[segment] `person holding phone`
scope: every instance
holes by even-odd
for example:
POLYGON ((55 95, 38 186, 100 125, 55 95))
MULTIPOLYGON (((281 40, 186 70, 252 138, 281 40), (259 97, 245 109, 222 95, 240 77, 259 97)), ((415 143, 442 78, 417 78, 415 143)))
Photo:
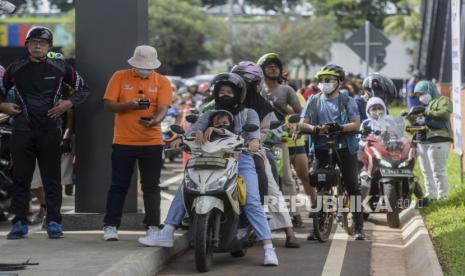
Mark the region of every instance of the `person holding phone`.
POLYGON ((164 118, 171 103, 173 95, 170 81, 162 75, 154 71, 161 65, 155 48, 143 45, 136 47, 133 57, 128 60, 133 69, 121 70, 114 73, 108 84, 104 97, 104 108, 115 113, 115 122, 112 158, 112 183, 107 195, 106 212, 104 219, 104 240, 109 241, 119 240, 117 230, 120 225, 125 198, 129 188, 136 161, 140 172, 145 211, 144 223, 147 229, 147 236, 153 235, 157 231, 160 220, 160 193, 159 184, 162 161, 163 141, 160 124, 164 118))

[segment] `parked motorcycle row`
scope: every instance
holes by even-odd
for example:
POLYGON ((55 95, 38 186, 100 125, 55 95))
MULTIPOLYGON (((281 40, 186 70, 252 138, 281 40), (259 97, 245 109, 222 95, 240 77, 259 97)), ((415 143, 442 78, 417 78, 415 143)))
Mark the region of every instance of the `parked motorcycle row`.
MULTIPOLYGON (((190 155, 186 164, 182 189, 184 204, 189 216, 191 244, 193 246, 196 266, 199 271, 208 271, 212 261, 212 254, 218 252, 228 252, 234 257, 241 257, 245 255, 248 247, 253 244, 254 233, 241 210, 241 193, 243 184, 237 175, 238 165, 235 157, 236 153, 249 154, 240 135, 223 135, 210 140, 201 146, 196 144, 194 138, 185 136, 185 128, 172 123, 168 129, 175 135, 167 136, 166 143, 170 143, 176 137, 182 140, 181 150, 190 155)), ((417 133, 424 131, 424 127, 404 125, 407 114, 403 116, 387 116, 393 125, 384 132, 358 133, 364 142, 362 149, 371 160, 370 173, 372 177, 368 186, 365 179, 360 177, 362 196, 367 200, 364 219, 368 219, 370 212, 386 213, 388 227, 400 227, 399 214, 401 210, 410 206, 412 194, 418 196, 422 193, 417 178, 413 173, 416 159, 417 133), (405 131, 412 133, 413 138, 403 135, 405 131)), ((350 209, 350 200, 343 188, 343 178, 337 165, 330 162, 324 171, 309 171, 312 184, 316 186, 319 196, 334 196, 339 197, 344 208, 350 209)), ((322 242, 327 241, 334 227, 333 220, 339 221, 349 235, 353 235, 354 229, 351 212, 339 213, 339 209, 327 210, 322 209, 312 216, 315 237, 322 242)), ((300 115, 295 114, 288 118, 289 123, 272 122, 266 141, 262 146, 272 151, 276 159, 278 170, 282 161, 279 145, 286 132, 291 131, 291 124, 296 123, 300 120, 300 115)), ((190 124, 195 123, 199 112, 192 110, 191 115, 186 116, 186 121, 190 124)), ((329 144, 337 139, 338 132, 327 133, 329 144)), ((242 131, 253 131, 258 126, 246 125, 242 131)), ((421 110, 415 110, 411 112, 421 112, 421 110)))

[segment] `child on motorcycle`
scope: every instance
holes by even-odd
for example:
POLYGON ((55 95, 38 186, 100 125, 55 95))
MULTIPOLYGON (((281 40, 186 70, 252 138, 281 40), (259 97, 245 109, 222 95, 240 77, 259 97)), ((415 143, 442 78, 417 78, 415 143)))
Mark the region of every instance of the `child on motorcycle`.
POLYGON ((233 115, 229 112, 225 110, 219 110, 215 111, 210 115, 208 128, 205 132, 205 136, 206 140, 213 141, 218 137, 224 135, 233 135, 234 128, 233 123, 233 115))
MULTIPOLYGON (((362 197, 364 198, 369 194, 371 185, 373 162, 372 158, 365 152, 365 138, 370 135, 380 139, 390 138, 385 135, 395 135, 399 138, 403 136, 403 128, 401 131, 392 117, 387 115, 387 109, 383 100, 378 97, 373 97, 368 100, 366 110, 368 119, 364 120, 361 125, 361 132, 362 138, 360 141, 360 145, 358 155, 359 161, 363 163, 360 174, 361 188, 362 197)), ((416 185, 413 192, 418 199, 423 199, 423 193, 420 186, 416 185)), ((422 204, 425 204, 424 200, 422 204)))

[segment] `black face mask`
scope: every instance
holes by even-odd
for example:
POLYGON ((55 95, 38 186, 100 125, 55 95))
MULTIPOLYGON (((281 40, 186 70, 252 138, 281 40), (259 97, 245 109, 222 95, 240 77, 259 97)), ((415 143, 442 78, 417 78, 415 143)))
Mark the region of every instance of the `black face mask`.
POLYGON ((237 104, 237 102, 235 98, 230 96, 222 96, 217 98, 217 106, 222 109, 229 110, 234 108, 237 104))

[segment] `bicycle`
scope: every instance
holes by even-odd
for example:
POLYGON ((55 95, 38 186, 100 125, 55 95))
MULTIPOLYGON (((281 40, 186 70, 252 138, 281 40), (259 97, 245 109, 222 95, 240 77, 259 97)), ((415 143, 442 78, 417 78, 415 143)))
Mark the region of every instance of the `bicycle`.
MULTIPOLYGON (((328 157, 329 156, 328 164, 323 168, 318 168, 318 162, 316 168, 309 173, 310 179, 310 183, 317 188, 317 198, 321 198, 325 203, 327 198, 336 199, 336 206, 338 206, 342 198, 342 225, 346 233, 350 235, 354 235, 354 225, 352 213, 349 212, 350 208, 350 198, 345 188, 341 172, 333 160, 333 153, 335 153, 340 162, 340 158, 336 148, 338 137, 348 133, 343 133, 337 128, 336 123, 324 124, 329 127, 329 132, 326 134, 317 134, 317 136, 326 136, 329 147, 328 157)), ((313 225, 315 237, 321 242, 324 242, 328 240, 332 230, 334 218, 337 212, 334 207, 329 210, 325 210, 322 205, 318 212, 313 214, 313 225)), ((289 122, 297 122, 298 118, 290 118, 289 122)), ((314 159, 317 163, 318 159, 316 155, 314 159)), ((350 132, 354 134, 359 132, 350 132)))

